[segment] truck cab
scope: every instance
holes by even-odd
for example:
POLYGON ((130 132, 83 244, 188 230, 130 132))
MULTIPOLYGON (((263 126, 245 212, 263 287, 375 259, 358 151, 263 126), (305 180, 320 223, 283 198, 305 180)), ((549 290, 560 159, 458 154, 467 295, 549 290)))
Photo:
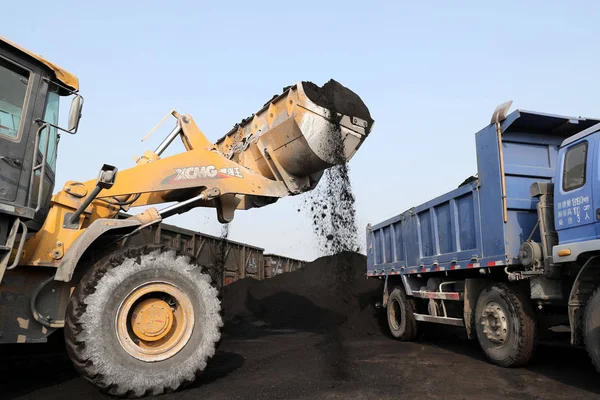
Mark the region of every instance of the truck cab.
POLYGON ((600 124, 591 127, 565 140, 560 147, 559 154, 560 167, 556 172, 554 191, 554 214, 555 228, 558 234, 559 244, 553 248, 553 258, 555 262, 568 262, 575 261, 583 255, 600 249, 600 163, 598 159, 600 155, 600 124))

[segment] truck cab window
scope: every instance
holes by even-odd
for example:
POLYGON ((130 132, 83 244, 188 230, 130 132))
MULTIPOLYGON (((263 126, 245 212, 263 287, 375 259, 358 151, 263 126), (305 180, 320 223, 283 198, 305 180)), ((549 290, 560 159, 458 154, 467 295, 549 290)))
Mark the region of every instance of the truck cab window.
POLYGON ((27 73, 18 71, 14 66, 0 58, 0 135, 7 136, 16 140, 18 136, 21 118, 23 108, 28 84, 27 73))
MULTIPOLYGON (((45 148, 46 136, 50 133, 50 139, 48 143, 47 165, 55 172, 57 153, 58 136, 57 133, 57 129, 53 127, 50 127, 42 131, 39 144, 39 151, 43 154, 45 148)), ((57 92, 53 91, 49 91, 43 120, 54 125, 58 125, 59 115, 59 96, 57 92)))
POLYGON ((565 157, 563 173, 563 182, 562 186, 564 191, 570 191, 584 186, 586 179, 586 163, 588 142, 583 142, 576 145, 567 150, 565 157))

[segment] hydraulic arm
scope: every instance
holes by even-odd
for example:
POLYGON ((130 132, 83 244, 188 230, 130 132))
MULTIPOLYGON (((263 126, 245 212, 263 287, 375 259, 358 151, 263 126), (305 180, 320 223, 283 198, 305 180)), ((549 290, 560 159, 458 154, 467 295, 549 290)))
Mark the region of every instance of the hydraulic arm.
POLYGON ((53 196, 48 217, 40 231, 27 241, 20 264, 54 266, 59 268, 56 279, 69 280, 77 260, 92 242, 109 231, 111 238, 127 235, 146 226, 157 223, 171 215, 185 212, 195 207, 215 207, 220 223, 232 221, 236 209, 244 210, 269 204, 284 196, 297 194, 314 189, 325 169, 350 159, 366 138, 373 125, 368 109, 356 94, 333 80, 321 88, 309 82, 302 82, 285 89, 283 93, 273 98, 251 117, 244 120, 217 142, 212 144, 198 128, 191 116, 172 112, 176 120, 174 129, 154 151, 146 151, 132 168, 118 171, 115 167, 104 165, 98 179, 85 182, 68 181, 60 192, 53 196), (130 218, 127 224, 114 219, 119 212, 133 207, 175 202, 161 209, 151 208, 130 218), (162 158, 163 151, 177 138, 182 140, 186 151, 172 156, 162 158))

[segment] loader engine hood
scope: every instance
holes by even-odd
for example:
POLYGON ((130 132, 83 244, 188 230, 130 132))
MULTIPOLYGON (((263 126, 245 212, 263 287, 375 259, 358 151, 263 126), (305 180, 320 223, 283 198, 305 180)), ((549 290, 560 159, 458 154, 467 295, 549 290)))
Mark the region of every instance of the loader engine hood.
POLYGON ((325 169, 344 163, 351 159, 371 131, 374 122, 366 105, 358 95, 333 79, 321 87, 311 82, 300 82, 284 89, 282 94, 274 96, 264 107, 251 117, 243 120, 215 144, 219 150, 228 158, 260 173, 267 178, 284 181, 291 194, 302 193, 315 187, 325 169))

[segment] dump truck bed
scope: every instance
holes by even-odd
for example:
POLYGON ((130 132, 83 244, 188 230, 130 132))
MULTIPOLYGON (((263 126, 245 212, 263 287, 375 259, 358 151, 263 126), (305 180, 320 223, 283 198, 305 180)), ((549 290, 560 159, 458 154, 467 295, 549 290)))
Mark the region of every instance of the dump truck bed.
POLYGON ((530 185, 535 182, 551 182, 555 173, 558 148, 565 139, 599 122, 597 119, 567 117, 527 111, 517 110, 507 116, 501 124, 507 204, 506 223, 502 195, 502 176, 496 124, 490 124, 476 134, 478 176, 476 180, 380 223, 367 228, 368 276, 376 276, 390 274, 411 274, 472 268, 502 267, 519 263, 518 254, 520 244, 530 238, 539 242, 539 234, 536 229, 537 216, 536 205, 538 201, 530 196, 530 185))

